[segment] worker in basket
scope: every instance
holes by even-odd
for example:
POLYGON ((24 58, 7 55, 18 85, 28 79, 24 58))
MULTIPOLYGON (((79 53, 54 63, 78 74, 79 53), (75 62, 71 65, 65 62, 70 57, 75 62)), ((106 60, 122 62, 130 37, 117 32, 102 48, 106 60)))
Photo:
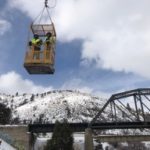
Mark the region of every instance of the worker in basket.
POLYGON ((46 50, 53 50, 54 49, 54 45, 56 40, 56 37, 51 34, 53 33, 49 32, 46 34, 45 44, 46 48, 46 50))
POLYGON ((41 46, 43 42, 42 41, 39 37, 39 35, 38 34, 34 34, 34 36, 30 42, 29 41, 29 46, 33 48, 34 51, 33 58, 35 58, 39 59, 39 53, 40 55, 39 51, 41 50, 41 46))
POLYGON ((29 46, 33 46, 34 48, 34 50, 40 50, 41 49, 42 41, 41 39, 40 39, 38 34, 34 34, 34 36, 30 42, 29 41, 29 46))

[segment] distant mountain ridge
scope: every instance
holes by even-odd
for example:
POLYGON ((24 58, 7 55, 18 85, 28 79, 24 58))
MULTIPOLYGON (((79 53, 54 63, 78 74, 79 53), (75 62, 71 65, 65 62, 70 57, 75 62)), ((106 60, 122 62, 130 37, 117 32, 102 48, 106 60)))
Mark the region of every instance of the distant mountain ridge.
POLYGON ((21 123, 25 124, 30 123, 53 123, 57 120, 61 120, 65 118, 70 122, 88 122, 93 118, 106 102, 106 99, 96 97, 86 93, 82 93, 78 91, 66 90, 53 90, 55 91, 50 91, 45 93, 39 94, 24 94, 20 95, 17 93, 13 95, 0 94, 0 103, 4 104, 12 110, 12 120, 14 120, 14 123, 21 123))

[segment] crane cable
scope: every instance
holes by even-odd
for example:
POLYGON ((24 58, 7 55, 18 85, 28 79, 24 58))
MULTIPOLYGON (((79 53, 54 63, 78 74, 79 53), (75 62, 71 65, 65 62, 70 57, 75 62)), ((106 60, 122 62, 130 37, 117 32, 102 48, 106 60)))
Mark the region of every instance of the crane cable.
POLYGON ((55 8, 57 4, 57 0, 55 0, 55 4, 53 6, 49 7, 48 4, 48 0, 45 0, 44 5, 44 7, 40 13, 34 20, 32 23, 33 25, 35 21, 39 18, 39 25, 40 23, 45 9, 46 9, 48 16, 51 22, 52 22, 51 16, 49 10, 50 9, 55 8))
POLYGON ((44 7, 38 16, 33 20, 32 24, 33 24, 37 21, 35 20, 38 20, 39 17, 39 24, 41 22, 42 16, 44 12, 45 8, 46 7, 44 7))
POLYGON ((55 2, 53 6, 48 6, 48 0, 45 0, 45 7, 51 8, 55 8, 57 4, 57 0, 55 0, 55 2))
POLYGON ((48 7, 48 0, 45 0, 45 7, 48 7))

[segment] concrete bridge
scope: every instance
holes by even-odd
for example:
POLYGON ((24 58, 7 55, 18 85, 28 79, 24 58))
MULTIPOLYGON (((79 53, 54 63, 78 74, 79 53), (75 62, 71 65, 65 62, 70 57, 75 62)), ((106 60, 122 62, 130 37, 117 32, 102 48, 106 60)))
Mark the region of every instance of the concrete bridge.
POLYGON ((10 137, 24 148, 24 150, 29 150, 29 138, 30 140, 28 132, 28 126, 26 125, 27 126, 13 125, 1 125, 0 128, 0 132, 1 132, 10 136, 10 137))
MULTIPOLYGON (((90 129, 86 129, 85 132, 85 146, 86 150, 93 150, 93 139, 96 139, 100 141, 101 142, 129 142, 146 141, 150 141, 150 135, 107 135, 93 136, 92 134, 92 130, 90 129)), ((24 150, 31 150, 33 146, 32 139, 32 133, 29 133, 29 129, 28 126, 12 125, 7 125, 5 126, 0 126, 0 132, 2 132, 9 135, 11 137, 19 144, 23 146, 24 150)))

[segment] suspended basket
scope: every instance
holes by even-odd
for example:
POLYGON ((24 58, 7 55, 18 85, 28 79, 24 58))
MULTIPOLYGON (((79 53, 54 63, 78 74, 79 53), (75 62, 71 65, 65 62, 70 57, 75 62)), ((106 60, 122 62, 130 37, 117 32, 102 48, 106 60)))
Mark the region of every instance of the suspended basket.
MULTIPOLYGON (((50 32, 53 38, 56 40, 56 33, 55 28, 48 11, 47 5, 46 4, 42 12, 40 19, 41 20, 44 9, 46 9, 50 20, 50 23, 48 24, 42 24, 39 22, 37 23, 33 22, 30 27, 30 32, 32 35, 32 36, 36 34, 36 36, 37 34, 42 41, 43 41, 41 45, 39 50, 36 50, 34 45, 32 45, 28 46, 27 51, 25 55, 24 66, 26 70, 27 70, 29 74, 53 74, 55 70, 54 66, 55 58, 55 48, 56 42, 53 43, 49 45, 47 45, 45 41, 46 37, 46 34, 50 32)), ((30 38, 29 41, 31 40, 30 38)))

